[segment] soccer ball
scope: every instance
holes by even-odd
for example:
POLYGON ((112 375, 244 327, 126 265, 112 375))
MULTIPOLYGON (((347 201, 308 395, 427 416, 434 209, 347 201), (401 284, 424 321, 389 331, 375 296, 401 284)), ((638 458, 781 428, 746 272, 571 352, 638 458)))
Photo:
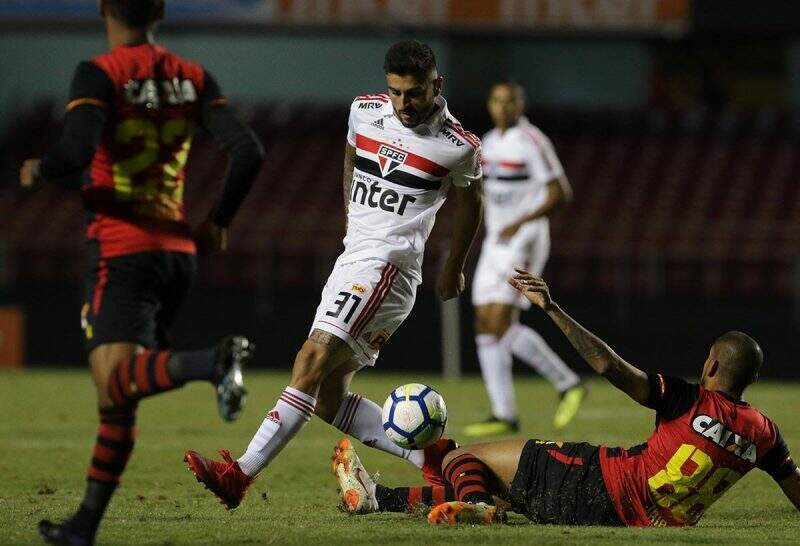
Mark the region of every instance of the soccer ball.
POLYGON ((392 391, 384 404, 382 409, 383 427, 389 439, 399 446, 406 449, 422 449, 438 440, 443 434, 447 419, 447 411, 443 397, 435 390, 427 385, 416 383, 410 383, 398 387, 392 391))

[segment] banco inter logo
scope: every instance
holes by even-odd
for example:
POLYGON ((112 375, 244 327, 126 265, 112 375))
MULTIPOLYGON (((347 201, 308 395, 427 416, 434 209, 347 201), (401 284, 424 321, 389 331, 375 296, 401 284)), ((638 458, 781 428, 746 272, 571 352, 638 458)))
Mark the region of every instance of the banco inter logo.
POLYGON ((395 170, 406 161, 408 155, 407 153, 390 147, 384 144, 382 144, 378 150, 378 162, 380 167, 381 173, 384 178, 389 174, 395 170))

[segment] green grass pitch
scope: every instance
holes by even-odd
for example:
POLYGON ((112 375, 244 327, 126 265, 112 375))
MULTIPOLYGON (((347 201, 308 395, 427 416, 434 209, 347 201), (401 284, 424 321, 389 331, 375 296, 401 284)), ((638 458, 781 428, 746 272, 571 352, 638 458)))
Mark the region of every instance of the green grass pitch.
MULTIPOLYGON (((709 511, 697 527, 689 529, 625 529, 536 526, 515 515, 506 526, 485 527, 431 528, 420 514, 376 514, 352 517, 337 511, 336 483, 330 472, 329 455, 338 436, 333 428, 315 419, 257 480, 241 507, 230 514, 186 470, 181 456, 188 447, 209 454, 224 446, 238 456, 288 380, 288 371, 249 375, 250 401, 244 416, 235 424, 224 424, 217 418, 211 387, 195 383, 179 391, 143 401, 138 414, 139 438, 131 462, 99 532, 98 544, 406 544, 617 544, 621 542, 714 544, 727 543, 800 543, 800 516, 769 477, 758 471, 751 472, 709 511)), ((79 503, 96 427, 94 392, 88 372, 47 370, 0 374, 1 407, 0 436, 0 544, 38 544, 34 526, 42 518, 63 518, 79 503)), ((520 375, 517 386, 525 436, 625 445, 640 443, 651 430, 654 416, 599 380, 590 383, 590 395, 581 413, 567 431, 557 436, 550 425, 556 395, 543 381, 520 375)), ((390 388, 410 380, 429 382, 442 392, 449 406, 449 435, 460 440, 462 426, 487 414, 487 402, 478 377, 448 383, 435 376, 381 374, 370 370, 358 374, 352 389, 382 403, 390 388)), ((778 422, 789 445, 800 453, 800 384, 766 382, 751 388, 748 399, 778 422)), ((407 463, 363 446, 358 450, 369 472, 380 471, 386 485, 421 483, 418 471, 407 463)))

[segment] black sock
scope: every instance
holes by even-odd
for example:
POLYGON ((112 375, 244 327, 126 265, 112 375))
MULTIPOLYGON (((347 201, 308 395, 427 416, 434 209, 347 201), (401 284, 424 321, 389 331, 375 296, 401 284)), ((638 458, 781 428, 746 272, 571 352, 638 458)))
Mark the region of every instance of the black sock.
POLYGON ((217 347, 193 351, 177 352, 173 353, 168 362, 167 366, 170 377, 177 383, 183 383, 194 380, 213 380, 216 371, 217 347))
POLYGON ((377 483, 375 495, 378 505, 379 511, 398 512, 406 512, 408 508, 407 500, 408 496, 408 488, 389 488, 377 483))
POLYGON ((376 499, 380 511, 395 512, 404 512, 415 509, 419 503, 430 507, 456 499, 453 488, 448 486, 415 486, 391 488, 376 484, 376 499))
POLYGON ((91 479, 87 481, 87 486, 83 500, 78 510, 70 519, 67 523, 70 528, 77 533, 83 536, 94 536, 105 511, 112 496, 116 488, 116 484, 97 481, 91 479))

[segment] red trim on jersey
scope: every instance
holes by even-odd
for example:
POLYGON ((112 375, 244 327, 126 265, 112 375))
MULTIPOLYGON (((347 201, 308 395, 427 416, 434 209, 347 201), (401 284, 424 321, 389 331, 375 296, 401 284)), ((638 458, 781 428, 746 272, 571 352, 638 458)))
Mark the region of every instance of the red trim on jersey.
POLYGON ((515 169, 520 169, 526 167, 526 165, 524 162, 504 161, 499 161, 498 164, 501 167, 515 169))
POLYGON ((546 451, 552 458, 566 465, 570 465, 583 466, 583 461, 582 457, 576 456, 569 456, 555 449, 551 449, 546 451))
POLYGON ((96 316, 100 312, 104 291, 108 278, 108 269, 106 260, 102 259, 99 262, 98 280, 94 288, 94 291, 92 303, 92 313, 96 316))
POLYGON ((88 239, 98 240, 101 258, 108 258, 140 252, 155 251, 169 251, 196 254, 196 247, 189 231, 188 224, 183 223, 165 222, 149 219, 137 218, 133 221, 127 221, 103 215, 98 215, 95 220, 88 226, 86 235, 88 239))
POLYGON ((477 136, 470 132, 466 130, 459 124, 449 119, 444 122, 444 125, 451 129, 464 139, 475 148, 480 148, 480 140, 477 136))
POLYGON ((401 152, 407 154, 404 164, 424 172, 432 176, 439 177, 447 176, 450 172, 450 170, 426 158, 413 153, 370 138, 358 133, 356 134, 356 146, 360 149, 372 153, 377 154, 381 144, 401 152))
POLYGON ((353 100, 358 101, 379 100, 383 102, 389 102, 389 98, 388 94, 366 94, 364 95, 358 96, 353 100))

